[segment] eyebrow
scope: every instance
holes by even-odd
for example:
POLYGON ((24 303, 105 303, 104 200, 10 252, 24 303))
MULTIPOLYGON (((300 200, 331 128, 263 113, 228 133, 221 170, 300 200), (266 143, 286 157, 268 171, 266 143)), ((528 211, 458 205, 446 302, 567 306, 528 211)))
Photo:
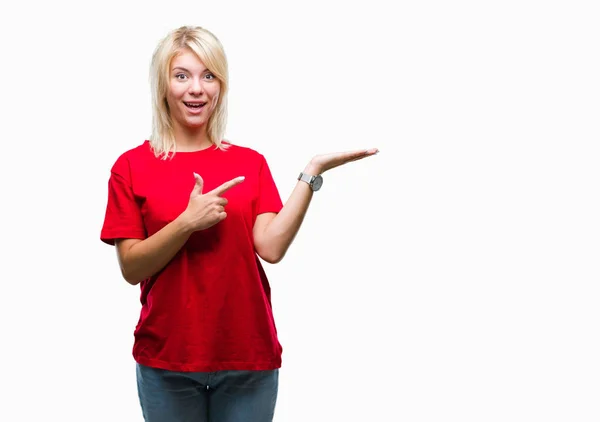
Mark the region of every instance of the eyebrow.
MULTIPOLYGON (((181 70, 186 71, 184 72, 192 73, 189 70, 183 67, 178 67, 180 66, 172 68, 172 71, 181 70)), ((203 73, 208 71, 209 73, 210 71, 210 70, 206 68, 201 72, 203 73)))

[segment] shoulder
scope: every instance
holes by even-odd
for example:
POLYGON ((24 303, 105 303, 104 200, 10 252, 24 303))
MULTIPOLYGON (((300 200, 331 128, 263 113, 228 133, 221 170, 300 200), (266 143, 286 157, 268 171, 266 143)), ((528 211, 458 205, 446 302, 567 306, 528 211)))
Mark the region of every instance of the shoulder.
POLYGON ((144 142, 120 154, 111 167, 111 173, 123 176, 128 176, 131 170, 131 167, 150 158, 155 157, 150 146, 149 141, 145 140, 144 142))
POLYGON ((226 147, 226 151, 236 155, 244 155, 250 157, 263 156, 259 152, 249 147, 227 141, 223 141, 222 144, 226 147))
POLYGON ((222 142, 226 147, 225 152, 235 158, 239 160, 246 160, 260 164, 265 161, 265 157, 259 152, 251 148, 241 145, 236 144, 226 141, 222 142))

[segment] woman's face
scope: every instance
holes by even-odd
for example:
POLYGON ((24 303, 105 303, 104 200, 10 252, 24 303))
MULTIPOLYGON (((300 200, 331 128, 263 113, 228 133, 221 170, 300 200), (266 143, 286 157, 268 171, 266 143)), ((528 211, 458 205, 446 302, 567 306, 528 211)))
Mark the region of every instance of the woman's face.
POLYGON ((169 72, 169 86, 166 98, 174 125, 178 125, 186 129, 196 129, 206 125, 218 102, 220 91, 220 81, 209 71, 195 54, 190 49, 184 49, 172 60, 169 72))

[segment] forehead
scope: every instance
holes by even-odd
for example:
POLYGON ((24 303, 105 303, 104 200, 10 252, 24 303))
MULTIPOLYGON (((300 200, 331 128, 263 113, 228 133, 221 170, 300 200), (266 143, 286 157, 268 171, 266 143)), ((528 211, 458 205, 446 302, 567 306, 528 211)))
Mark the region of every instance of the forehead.
POLYGON ((178 68, 182 68, 187 70, 191 72, 201 72, 207 69, 203 63, 195 53, 188 49, 182 49, 184 50, 179 50, 173 58, 171 62, 170 70, 172 71, 178 68))

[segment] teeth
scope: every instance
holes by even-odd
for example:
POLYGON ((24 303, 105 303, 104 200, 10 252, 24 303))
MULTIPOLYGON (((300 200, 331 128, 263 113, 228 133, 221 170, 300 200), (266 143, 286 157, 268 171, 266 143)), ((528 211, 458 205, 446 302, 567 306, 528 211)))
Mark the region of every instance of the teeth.
POLYGON ((204 103, 196 104, 198 103, 185 103, 187 106, 196 108, 200 107, 204 105, 204 103))

